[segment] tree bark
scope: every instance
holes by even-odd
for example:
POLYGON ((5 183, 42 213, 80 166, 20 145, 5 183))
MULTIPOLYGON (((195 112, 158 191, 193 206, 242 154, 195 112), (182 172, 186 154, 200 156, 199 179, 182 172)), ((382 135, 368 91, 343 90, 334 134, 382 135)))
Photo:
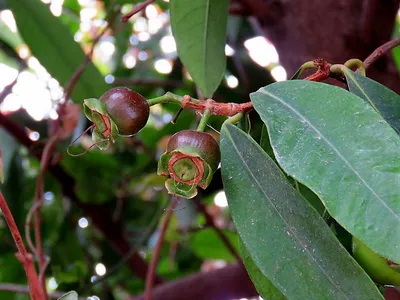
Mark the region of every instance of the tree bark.
MULTIPOLYGON (((282 64, 290 77, 304 62, 318 58, 323 58, 332 63, 342 63, 351 58, 357 58, 363 60, 377 47, 391 39, 396 16, 399 6, 400 0, 307 0, 283 0, 279 1, 257 0, 240 0, 245 5, 251 9, 262 27, 267 37, 276 47, 282 64), (260 14, 260 7, 265 7, 260 14)), ((391 54, 383 57, 369 69, 367 75, 396 91, 400 93, 400 78, 391 54)))

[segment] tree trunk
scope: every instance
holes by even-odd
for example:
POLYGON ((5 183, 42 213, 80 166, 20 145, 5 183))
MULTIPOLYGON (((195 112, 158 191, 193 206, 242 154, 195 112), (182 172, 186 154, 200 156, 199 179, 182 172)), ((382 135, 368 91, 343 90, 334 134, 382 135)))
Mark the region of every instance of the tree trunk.
MULTIPOLYGON (((289 77, 305 62, 317 58, 323 58, 332 63, 342 63, 351 58, 358 58, 363 60, 376 48, 391 39, 396 16, 399 6, 400 0, 310 0, 306 1, 302 0, 241 0, 253 13, 263 28, 266 35, 277 48, 282 65, 286 68, 289 77)), ((396 91, 400 93, 400 78, 391 54, 383 57, 369 69, 367 75, 396 91)))

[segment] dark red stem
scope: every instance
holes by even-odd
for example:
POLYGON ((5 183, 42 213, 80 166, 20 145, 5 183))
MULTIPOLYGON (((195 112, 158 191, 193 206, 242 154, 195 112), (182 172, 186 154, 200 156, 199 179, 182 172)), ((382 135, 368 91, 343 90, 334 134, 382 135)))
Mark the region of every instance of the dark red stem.
POLYGON ((16 256, 23 266, 28 279, 28 283, 30 290, 30 295, 32 300, 43 300, 43 292, 35 268, 32 255, 27 252, 25 247, 21 236, 19 231, 8 205, 1 192, 0 193, 0 209, 2 210, 4 217, 11 232, 13 238, 18 250, 18 253, 16 253, 16 256))

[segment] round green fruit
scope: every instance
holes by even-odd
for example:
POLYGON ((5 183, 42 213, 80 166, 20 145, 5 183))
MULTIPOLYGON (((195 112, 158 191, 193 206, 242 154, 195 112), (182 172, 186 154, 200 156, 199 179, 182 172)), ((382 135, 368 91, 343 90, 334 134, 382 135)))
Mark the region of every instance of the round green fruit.
POLYGON ((123 136, 130 136, 139 132, 146 124, 149 117, 150 110, 149 105, 145 98, 141 95, 127 88, 122 87, 119 87, 111 89, 101 96, 99 100, 104 103, 107 112, 115 123, 118 129, 119 134, 123 136))

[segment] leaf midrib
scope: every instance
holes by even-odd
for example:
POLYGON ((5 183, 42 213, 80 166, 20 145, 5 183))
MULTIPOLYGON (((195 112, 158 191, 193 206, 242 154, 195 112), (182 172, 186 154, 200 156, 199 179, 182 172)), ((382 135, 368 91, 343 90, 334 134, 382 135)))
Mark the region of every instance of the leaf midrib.
POLYGON ((325 143, 331 148, 356 176, 356 177, 360 179, 368 190, 375 196, 377 200, 379 200, 388 211, 396 217, 394 218, 400 221, 400 217, 389 207, 371 187, 357 171, 344 156, 342 156, 338 149, 313 125, 310 121, 292 106, 284 101, 284 100, 279 98, 279 97, 264 90, 259 90, 259 92, 269 96, 277 101, 281 104, 286 107, 293 112, 303 120, 304 120, 307 125, 318 134, 325 143))
POLYGON ((291 228, 273 202, 263 189, 258 180, 253 174, 250 168, 241 154, 228 130, 228 135, 237 154, 243 163, 248 174, 253 178, 256 183, 258 188, 261 192, 266 198, 277 213, 280 218, 284 223, 287 227, 288 231, 292 233, 296 240, 298 245, 304 250, 315 263, 333 286, 342 293, 345 298, 349 299, 341 288, 337 285, 334 282, 330 277, 325 271, 324 269, 313 256, 307 247, 304 247, 300 241, 297 235, 291 228))
MULTIPOLYGON (((208 18, 209 20, 210 2, 212 0, 208 0, 206 1, 205 18, 205 27, 203 41, 203 50, 204 56, 203 60, 204 64, 203 68, 204 74, 203 73, 204 77, 203 78, 205 79, 207 75, 207 69, 206 71, 208 52, 207 43, 207 39, 209 27, 209 23, 208 18)), ((208 95, 208 87, 206 81, 205 84, 205 88, 207 92, 207 97, 211 96, 212 95, 208 95)))

